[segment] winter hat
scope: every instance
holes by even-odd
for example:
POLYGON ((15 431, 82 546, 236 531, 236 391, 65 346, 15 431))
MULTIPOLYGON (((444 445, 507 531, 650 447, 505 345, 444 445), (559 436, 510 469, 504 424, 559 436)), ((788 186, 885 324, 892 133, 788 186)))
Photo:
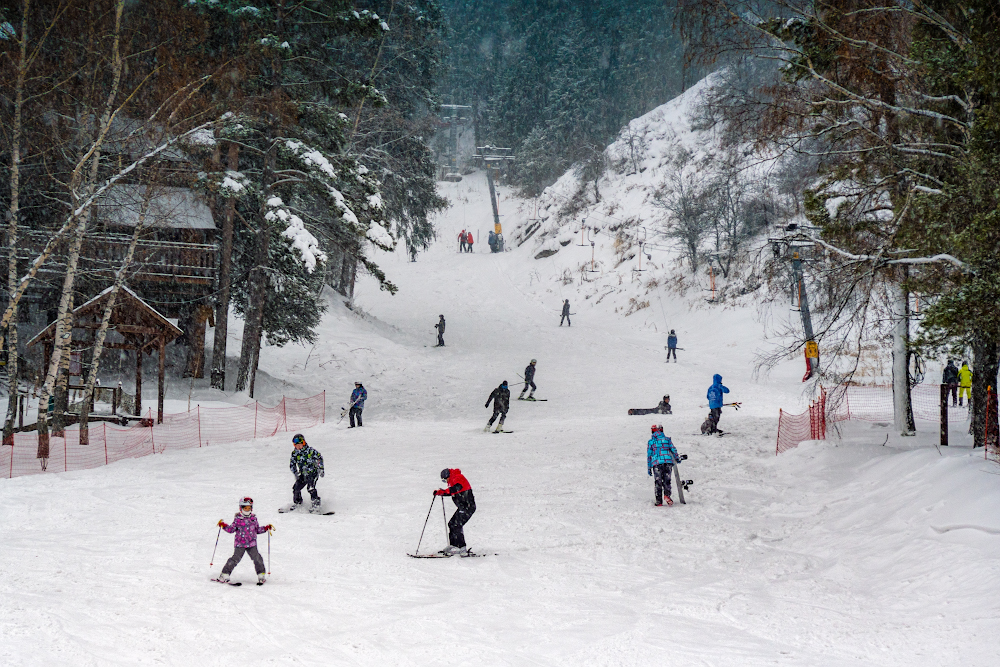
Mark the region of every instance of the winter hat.
POLYGON ((501 383, 501 387, 502 386, 506 387, 508 384, 506 380, 505 380, 501 383))
POLYGON ((447 481, 451 474, 451 470, 449 469, 443 469, 441 472, 440 476, 442 480, 443 481, 447 481))
POLYGON ((651 427, 651 432, 654 433, 658 430, 658 426, 655 424, 654 423, 651 427))
POLYGON ((670 332, 670 334, 674 334, 675 332, 675 330, 671 329, 670 332))

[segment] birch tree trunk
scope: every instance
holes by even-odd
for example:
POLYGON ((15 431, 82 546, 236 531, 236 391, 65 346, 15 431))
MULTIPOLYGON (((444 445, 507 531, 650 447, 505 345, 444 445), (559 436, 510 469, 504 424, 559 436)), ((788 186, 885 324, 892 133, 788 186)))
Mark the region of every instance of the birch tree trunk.
MULTIPOLYGON (((22 23, 20 37, 20 48, 15 93, 14 113, 11 134, 10 203, 7 235, 8 249, 8 296, 12 297, 18 285, 17 250, 19 215, 20 176, 22 119, 25 81, 28 67, 27 45, 28 41, 28 18, 30 10, 30 0, 24 0, 22 7, 22 23)), ((17 302, 11 302, 12 311, 7 339, 8 352, 7 369, 9 377, 8 404, 3 431, 3 444, 12 446, 14 427, 18 404, 18 369, 17 302)))
MULTIPOLYGON (((92 209, 88 206, 82 214, 77 216, 75 233, 67 257, 67 267, 60 299, 53 342, 53 351, 46 374, 39 401, 37 458, 43 459, 43 468, 49 452, 49 423, 46 406, 62 370, 68 373, 69 357, 72 341, 72 305, 74 288, 80 252, 91 215, 92 209)), ((93 194, 98 177, 103 143, 109 129, 113 115, 114 101, 118 93, 123 65, 120 49, 121 28, 124 0, 118 0, 115 5, 116 18, 112 47, 112 71, 113 79, 95 137, 71 174, 69 188, 74 212, 79 210, 79 203, 93 194), (84 196, 80 197, 83 169, 89 162, 90 168, 84 196)), ((60 435, 62 426, 62 411, 55 409, 53 419, 60 435)))
POLYGON ((124 258, 115 278, 109 297, 102 314, 102 318, 94 340, 93 354, 90 368, 84 388, 84 393, 80 416, 80 445, 89 445, 89 416, 93 406, 93 395, 111 316, 115 306, 118 294, 124 282, 127 271, 131 264, 138 241, 144 228, 152 191, 152 186, 147 186, 141 206, 137 223, 124 258))
MULTIPOLYGON (((230 196, 226 201, 223 225, 222 244, 219 271, 219 288, 216 308, 211 377, 211 387, 225 391, 228 322, 231 290, 231 272, 233 241, 233 230, 236 201, 236 196, 230 196)), ((228 159, 227 166, 230 171, 238 171, 239 153, 239 144, 230 141, 228 151, 228 159)))
POLYGON ((915 425, 912 410, 908 368, 909 356, 909 319, 908 294, 901 281, 890 283, 890 293, 892 301, 892 325, 893 331, 892 368, 894 418, 894 429, 905 437, 915 435, 915 425))

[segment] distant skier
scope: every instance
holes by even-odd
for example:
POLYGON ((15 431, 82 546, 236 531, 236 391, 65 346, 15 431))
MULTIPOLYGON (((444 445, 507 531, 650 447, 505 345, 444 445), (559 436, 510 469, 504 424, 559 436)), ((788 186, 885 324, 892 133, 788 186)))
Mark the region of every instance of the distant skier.
POLYGON ((493 403, 493 414, 483 432, 488 431, 498 416, 501 417, 494 432, 499 432, 503 430, 502 428, 509 408, 510 393, 506 379, 491 393, 484 407, 489 407, 491 402, 493 403))
POLYGON ((946 385, 951 395, 952 406, 957 405, 957 391, 959 384, 959 369, 954 365, 954 360, 949 359, 942 375, 942 384, 946 385))
POLYGON ((355 428, 355 418, 356 418, 358 427, 362 427, 362 413, 367 395, 366 390, 361 382, 355 382, 355 388, 351 395, 351 407, 349 413, 350 424, 349 428, 355 428))
POLYGON ((495 232, 490 231, 488 237, 488 244, 492 253, 497 253, 497 240, 498 238, 495 232))
POLYGON ((466 236, 466 242, 467 252, 471 253, 474 252, 473 248, 474 240, 473 233, 469 231, 466 236))
POLYGON ((968 366, 967 362, 963 361, 962 366, 958 372, 959 385, 958 398, 958 405, 963 406, 963 396, 968 399, 970 407, 971 405, 971 386, 973 375, 972 371, 968 366))
POLYGON ((265 574, 266 568, 262 557, 257 548, 257 535, 274 529, 272 525, 260 526, 256 516, 252 513, 253 501, 251 497, 245 497, 240 501, 239 512, 235 515, 232 524, 226 524, 221 518, 217 524, 228 533, 236 533, 234 541, 234 552, 224 566, 219 577, 214 580, 223 583, 228 583, 232 572, 236 566, 242 559, 244 554, 248 554, 253 562, 258 579, 258 585, 262 585, 266 581, 265 574))
POLYGON ((662 506, 664 499, 669 507, 673 504, 671 496, 671 474, 673 466, 680 458, 670 438, 664 435, 662 425, 652 425, 651 430, 651 436, 648 442, 647 453, 647 474, 654 477, 655 506, 662 506))
POLYGON ((469 553, 464 536, 464 527, 476 510, 475 499, 469 482, 459 469, 445 469, 441 471, 441 482, 446 484, 447 488, 435 490, 434 496, 450 496, 456 506, 456 511, 448 522, 449 532, 449 546, 439 553, 449 555, 464 555, 469 553))
POLYGON ((676 364, 677 361, 676 351, 677 345, 677 337, 674 330, 671 329, 668 336, 667 347, 668 354, 667 355, 667 361, 668 363, 672 355, 676 364))
POLYGON ((434 328, 437 329, 438 335, 438 341, 436 346, 445 346, 443 337, 445 330, 445 319, 442 313, 439 317, 439 322, 434 325, 434 328))
POLYGON ((569 300, 566 298, 562 307, 561 318, 559 326, 562 326, 564 319, 567 323, 567 326, 571 326, 570 315, 570 307, 569 300))
POLYGON ((713 383, 707 391, 707 395, 710 410, 709 419, 712 423, 708 433, 719 433, 718 425, 721 418, 721 414, 724 401, 723 395, 729 393, 730 390, 722 384, 722 376, 716 373, 713 377, 713 383))
POLYGON ((460 244, 460 252, 466 252, 466 230, 463 229, 460 233, 458 237, 460 244))
POLYGON ((319 477, 323 477, 325 473, 322 455, 307 444, 303 434, 295 434, 292 440, 294 449, 290 458, 290 468, 295 477, 295 482, 292 489, 293 493, 293 504, 288 510, 300 510, 303 504, 302 489, 306 487, 311 497, 310 513, 315 513, 320 510, 321 500, 316 485, 319 477))
POLYGON ((524 380, 525 384, 517 400, 535 400, 533 397, 533 393, 537 388, 533 380, 537 361, 536 359, 532 359, 524 371, 524 380), (531 391, 526 399, 524 397, 524 393, 529 390, 529 386, 531 391))

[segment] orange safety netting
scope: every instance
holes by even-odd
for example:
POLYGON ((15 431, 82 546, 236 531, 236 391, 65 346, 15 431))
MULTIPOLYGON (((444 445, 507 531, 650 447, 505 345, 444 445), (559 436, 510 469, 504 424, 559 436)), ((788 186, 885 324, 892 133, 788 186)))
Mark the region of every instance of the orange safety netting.
POLYGON ((827 395, 824 389, 817 400, 811 402, 806 412, 796 415, 779 410, 778 436, 776 446, 776 454, 798 446, 803 441, 825 439, 827 419, 826 409, 827 403, 827 395))
POLYGON ((325 422, 325 392, 309 398, 299 399, 283 398, 275 407, 265 407, 258 403, 222 408, 197 408, 188 412, 164 415, 163 424, 153 424, 151 409, 145 427, 141 423, 128 427, 121 427, 102 422, 92 422, 89 427, 89 445, 81 445, 79 428, 66 428, 64 437, 50 437, 49 454, 44 471, 37 458, 38 446, 38 432, 15 433, 13 445, 0 447, 0 474, 7 472, 9 478, 25 475, 89 469, 121 460, 172 450, 243 441, 274 436, 277 432, 304 429, 325 422))

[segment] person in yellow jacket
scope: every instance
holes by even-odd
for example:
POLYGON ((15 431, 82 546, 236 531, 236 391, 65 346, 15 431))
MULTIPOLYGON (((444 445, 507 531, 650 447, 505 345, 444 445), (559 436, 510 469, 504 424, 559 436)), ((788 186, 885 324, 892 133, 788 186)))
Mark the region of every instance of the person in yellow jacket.
POLYGON ((963 396, 968 398, 970 406, 971 404, 971 386, 973 374, 967 363, 964 360, 958 374, 959 378, 959 385, 958 402, 959 406, 963 406, 963 396))

